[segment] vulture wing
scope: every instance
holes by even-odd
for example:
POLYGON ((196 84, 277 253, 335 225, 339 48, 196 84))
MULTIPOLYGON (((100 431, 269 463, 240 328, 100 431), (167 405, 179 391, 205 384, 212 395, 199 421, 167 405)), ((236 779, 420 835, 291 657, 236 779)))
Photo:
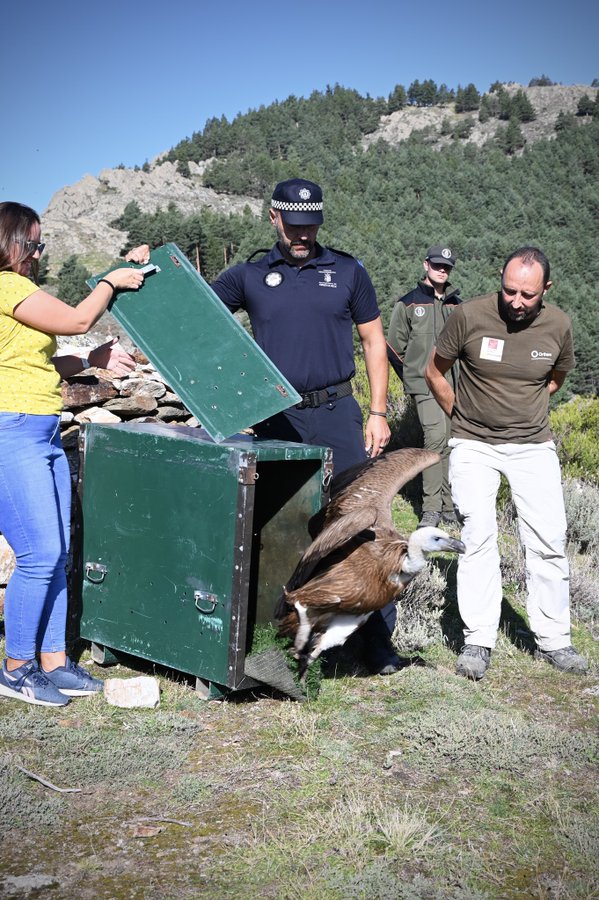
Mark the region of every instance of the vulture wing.
POLYGON ((334 551, 339 549, 362 531, 372 526, 376 518, 377 510, 371 506, 360 506, 324 525, 323 529, 304 553, 286 586, 286 591, 290 592, 297 589, 307 581, 320 561, 334 551))
POLYGON ((436 452, 415 448, 405 448, 387 453, 342 472, 338 478, 333 480, 331 488, 332 499, 324 511, 324 530, 333 521, 366 506, 376 508, 376 521, 380 526, 393 528, 391 513, 391 505, 394 497, 402 487, 422 471, 440 460, 441 456, 436 452))

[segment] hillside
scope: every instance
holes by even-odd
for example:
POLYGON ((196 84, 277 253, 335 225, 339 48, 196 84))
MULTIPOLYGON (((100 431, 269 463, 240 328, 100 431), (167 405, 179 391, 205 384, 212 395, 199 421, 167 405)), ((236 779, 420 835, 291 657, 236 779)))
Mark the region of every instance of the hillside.
MULTIPOLYGON (((477 114, 469 112, 456 113, 452 105, 447 106, 425 107, 408 107, 381 117, 380 124, 376 131, 363 137, 363 146, 368 147, 381 138, 393 146, 408 138, 413 131, 430 129, 429 140, 440 148, 450 144, 452 138, 440 134, 445 119, 452 125, 472 118, 474 123, 473 128, 465 143, 480 146, 495 136, 499 122, 494 118, 485 123, 479 122, 477 114)), ((595 89, 582 85, 565 86, 561 85, 528 87, 513 83, 505 85, 505 90, 512 96, 521 89, 526 95, 534 108, 537 117, 531 122, 522 123, 520 127, 529 145, 542 138, 551 139, 555 137, 555 123, 560 112, 575 114, 580 98, 585 95, 594 96, 595 89)))
POLYGON ((527 88, 512 83, 489 92, 457 101, 436 106, 369 98, 339 86, 241 114, 230 123, 224 118, 208 120, 204 127, 143 168, 106 170, 56 194, 43 221, 48 247, 51 277, 68 254, 78 254, 87 268, 97 272, 125 246, 147 241, 154 247, 172 239, 210 282, 223 268, 272 243, 272 230, 262 212, 275 182, 300 174, 325 186, 325 221, 319 236, 324 244, 346 250, 362 260, 375 286, 385 328, 396 299, 412 287, 421 274, 423 253, 433 243, 449 243, 459 260, 452 281, 466 299, 497 288, 500 264, 515 247, 530 244, 542 247, 550 259, 553 285, 550 299, 572 316, 578 363, 559 396, 562 402, 574 394, 595 394, 599 387, 599 297, 587 287, 599 278, 599 261, 585 251, 599 239, 599 107, 596 87, 557 85, 527 88), (591 109, 577 116, 579 99, 587 93, 591 109))
MULTIPOLYGON (((206 172, 210 171, 213 160, 189 161, 189 174, 182 175, 176 161, 165 160, 166 154, 141 168, 104 169, 97 176, 87 175, 74 185, 67 186, 55 194, 43 216, 44 234, 48 244, 51 271, 56 272, 62 262, 72 254, 82 257, 88 267, 96 270, 118 254, 126 239, 125 233, 108 224, 120 216, 128 203, 135 201, 145 214, 175 203, 183 214, 190 215, 203 207, 225 214, 241 213, 246 206, 258 217, 262 208, 261 197, 228 193, 206 187, 206 172)), ((366 149, 381 139, 395 148, 414 134, 425 131, 426 142, 440 149, 452 144, 451 136, 442 134, 444 123, 453 126, 468 119, 474 122, 471 134, 459 143, 480 146, 493 137, 501 123, 494 118, 483 124, 478 121, 476 113, 455 113, 452 106, 423 107, 409 106, 388 115, 379 116, 379 125, 361 138, 361 146, 366 149)), ((504 88, 511 94, 523 89, 535 109, 536 117, 532 122, 522 123, 521 128, 529 146, 541 138, 554 138, 556 120, 560 112, 574 114, 579 100, 585 93, 594 97, 595 89, 585 86, 524 87, 511 83, 504 88)))

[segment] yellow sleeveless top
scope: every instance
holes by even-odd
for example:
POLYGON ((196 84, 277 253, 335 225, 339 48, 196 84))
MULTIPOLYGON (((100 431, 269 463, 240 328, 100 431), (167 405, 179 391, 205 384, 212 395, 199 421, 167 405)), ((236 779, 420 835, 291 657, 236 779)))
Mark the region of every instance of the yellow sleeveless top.
POLYGON ((14 316, 14 308, 39 288, 28 278, 9 271, 0 272, 0 411, 46 415, 60 414, 62 407, 60 387, 60 378, 51 360, 56 351, 56 338, 21 323, 14 316))

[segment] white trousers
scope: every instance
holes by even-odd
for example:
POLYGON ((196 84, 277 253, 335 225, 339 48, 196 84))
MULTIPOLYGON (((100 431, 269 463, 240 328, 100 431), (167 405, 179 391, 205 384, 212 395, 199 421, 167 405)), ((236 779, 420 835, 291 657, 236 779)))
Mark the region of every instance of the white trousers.
POLYGON ((459 612, 464 623, 465 643, 491 648, 495 646, 501 611, 502 591, 497 534, 496 499, 502 473, 508 480, 518 517, 520 537, 525 550, 527 593, 527 610, 530 627, 540 649, 555 650, 570 645, 569 568, 565 553, 566 521, 559 463, 554 443, 489 445, 483 442, 453 438, 448 442, 451 449, 449 471, 453 502, 463 520, 462 538, 467 550, 459 559, 457 579, 459 612))

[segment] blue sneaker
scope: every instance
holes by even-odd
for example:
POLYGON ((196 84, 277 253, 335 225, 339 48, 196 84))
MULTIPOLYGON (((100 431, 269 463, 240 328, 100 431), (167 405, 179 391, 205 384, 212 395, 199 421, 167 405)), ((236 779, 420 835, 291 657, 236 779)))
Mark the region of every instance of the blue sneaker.
POLYGON ((40 668, 36 659, 29 661, 12 671, 7 670, 5 661, 0 671, 0 696, 12 697, 21 701, 36 705, 49 706, 63 706, 70 702, 48 679, 40 668))
POLYGON ((62 695, 73 696, 82 696, 94 694, 103 690, 103 681, 93 677, 82 667, 73 662, 67 657, 65 666, 58 667, 50 672, 44 672, 45 676, 62 695))

